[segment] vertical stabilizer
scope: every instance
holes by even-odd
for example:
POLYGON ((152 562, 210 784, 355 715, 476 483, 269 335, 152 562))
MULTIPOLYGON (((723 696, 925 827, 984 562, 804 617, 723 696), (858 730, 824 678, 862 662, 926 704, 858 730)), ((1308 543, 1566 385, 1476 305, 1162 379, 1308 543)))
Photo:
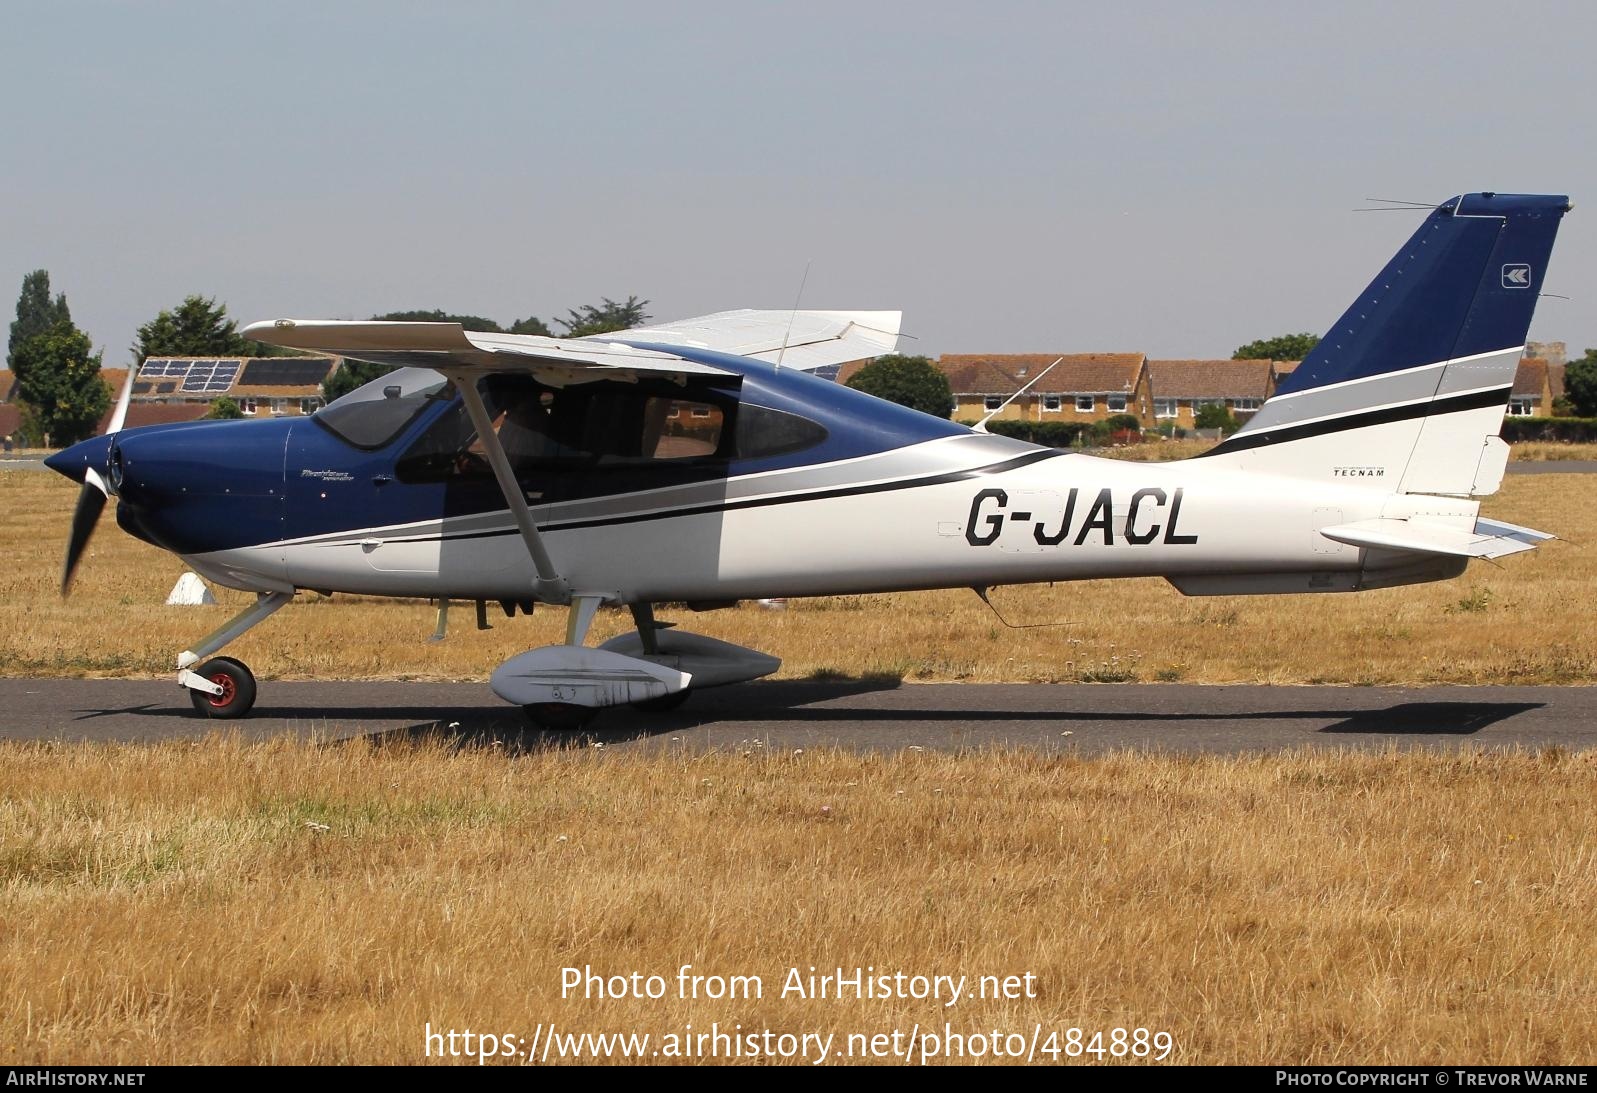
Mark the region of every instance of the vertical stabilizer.
POLYGON ((1506 464, 1507 448, 1498 435, 1558 226, 1570 206, 1565 196, 1475 193, 1439 205, 1246 427, 1207 454, 1253 469, 1316 480, 1338 479, 1392 492, 1477 496, 1495 492, 1506 464))

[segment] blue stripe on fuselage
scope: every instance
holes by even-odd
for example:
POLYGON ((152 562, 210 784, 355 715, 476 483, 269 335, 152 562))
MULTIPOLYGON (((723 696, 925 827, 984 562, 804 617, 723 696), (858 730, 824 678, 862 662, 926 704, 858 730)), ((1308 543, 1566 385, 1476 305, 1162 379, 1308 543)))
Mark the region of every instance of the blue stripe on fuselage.
MULTIPOLYGON (((198 554, 305 537, 501 511, 507 507, 494 481, 484 478, 412 483, 393 480, 397 458, 455 404, 442 403, 425 411, 390 443, 375 451, 358 450, 309 418, 206 423, 133 430, 123 436, 133 484, 119 509, 119 522, 134 535, 180 554, 198 554)), ((938 438, 969 433, 965 427, 880 400, 807 373, 717 352, 660 346, 684 358, 735 372, 742 380, 708 385, 749 404, 801 415, 826 427, 826 439, 811 448, 764 458, 662 463, 657 467, 620 473, 602 469, 549 472, 543 502, 623 494, 643 489, 800 467, 876 454, 938 438)))

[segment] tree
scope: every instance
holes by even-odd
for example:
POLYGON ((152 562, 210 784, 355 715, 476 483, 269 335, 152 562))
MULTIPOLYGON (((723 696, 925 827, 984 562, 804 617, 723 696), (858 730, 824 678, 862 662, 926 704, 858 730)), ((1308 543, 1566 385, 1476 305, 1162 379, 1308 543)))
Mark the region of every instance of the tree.
POLYGON ((1233 413, 1222 403, 1213 402, 1204 404, 1198 408, 1195 419, 1195 426, 1200 429, 1218 429, 1225 433, 1230 433, 1239 429, 1239 424, 1233 413))
POLYGON ((24 276, 16 310, 16 319, 11 323, 6 365, 14 368, 14 358, 19 345, 35 336, 50 331, 60 320, 70 321, 70 313, 64 293, 51 300, 48 270, 38 269, 24 276))
POLYGON ((89 336, 63 318, 46 331, 30 337, 17 347, 13 362, 17 378, 18 399, 26 405, 25 430, 30 436, 57 446, 66 446, 91 436, 110 405, 111 395, 100 375, 101 355, 93 352, 89 336))
POLYGON ((862 368, 846 382, 848 386, 864 392, 937 417, 948 419, 957 404, 947 376, 926 357, 893 354, 880 357, 862 368))
POLYGON ((214 401, 205 417, 209 419, 226 420, 241 419, 245 416, 239 404, 229 396, 221 396, 214 401))
POLYGON ((1257 359, 1302 361, 1314 348, 1319 339, 1311 333, 1302 333, 1281 335, 1248 343, 1239 347, 1233 354, 1232 360, 1253 360, 1257 359))
POLYGON ((644 310, 649 302, 630 295, 623 304, 607 298, 602 298, 602 306, 585 305, 578 309, 569 309, 569 318, 555 320, 566 328, 563 337, 576 338, 622 330, 643 325, 652 317, 644 310))
POLYGON ((138 340, 133 347, 136 365, 149 357, 181 356, 249 357, 265 355, 265 347, 238 334, 236 322, 227 317, 225 305, 218 305, 213 298, 190 295, 175 309, 161 311, 155 319, 138 328, 138 340))
POLYGON ((490 333, 506 333, 496 321, 479 316, 450 314, 440 310, 413 310, 392 312, 372 317, 376 321, 413 322, 446 322, 459 323, 465 330, 490 333))
POLYGON ((329 403, 367 383, 394 370, 395 366, 345 359, 331 372, 321 385, 323 403, 329 403))
POLYGON ((1566 395, 1576 414, 1582 417, 1597 417, 1597 349, 1587 348, 1582 358, 1568 362, 1565 374, 1566 395))
POLYGON ((552 330, 541 320, 533 315, 512 324, 508 332, 512 334, 523 335, 552 336, 552 330))

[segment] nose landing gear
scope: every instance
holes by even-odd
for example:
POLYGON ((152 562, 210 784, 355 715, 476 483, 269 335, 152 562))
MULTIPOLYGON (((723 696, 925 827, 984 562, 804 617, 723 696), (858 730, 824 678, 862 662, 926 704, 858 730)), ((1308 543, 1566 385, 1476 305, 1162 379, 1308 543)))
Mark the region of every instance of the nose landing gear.
POLYGON ((196 710, 207 717, 222 719, 233 719, 245 716, 254 705, 257 693, 255 678, 246 665, 231 657, 215 657, 191 671, 201 679, 219 688, 219 693, 190 689, 190 698, 196 710))
POLYGON ((178 658, 178 683, 186 689, 197 712, 210 718, 223 719, 241 718, 249 713, 256 700, 257 688, 254 676, 242 662, 230 657, 216 657, 212 655, 273 614, 293 598, 293 592, 259 593, 257 601, 178 658))

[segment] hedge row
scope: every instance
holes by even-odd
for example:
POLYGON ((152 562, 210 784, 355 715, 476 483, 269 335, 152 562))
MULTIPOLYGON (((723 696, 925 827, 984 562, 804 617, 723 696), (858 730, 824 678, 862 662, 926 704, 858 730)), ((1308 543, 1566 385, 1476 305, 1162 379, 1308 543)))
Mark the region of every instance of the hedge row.
POLYGON ((1521 417, 1509 416, 1504 419, 1501 434, 1502 438, 1511 443, 1522 441, 1543 441, 1597 443, 1597 418, 1557 417, 1521 417))

